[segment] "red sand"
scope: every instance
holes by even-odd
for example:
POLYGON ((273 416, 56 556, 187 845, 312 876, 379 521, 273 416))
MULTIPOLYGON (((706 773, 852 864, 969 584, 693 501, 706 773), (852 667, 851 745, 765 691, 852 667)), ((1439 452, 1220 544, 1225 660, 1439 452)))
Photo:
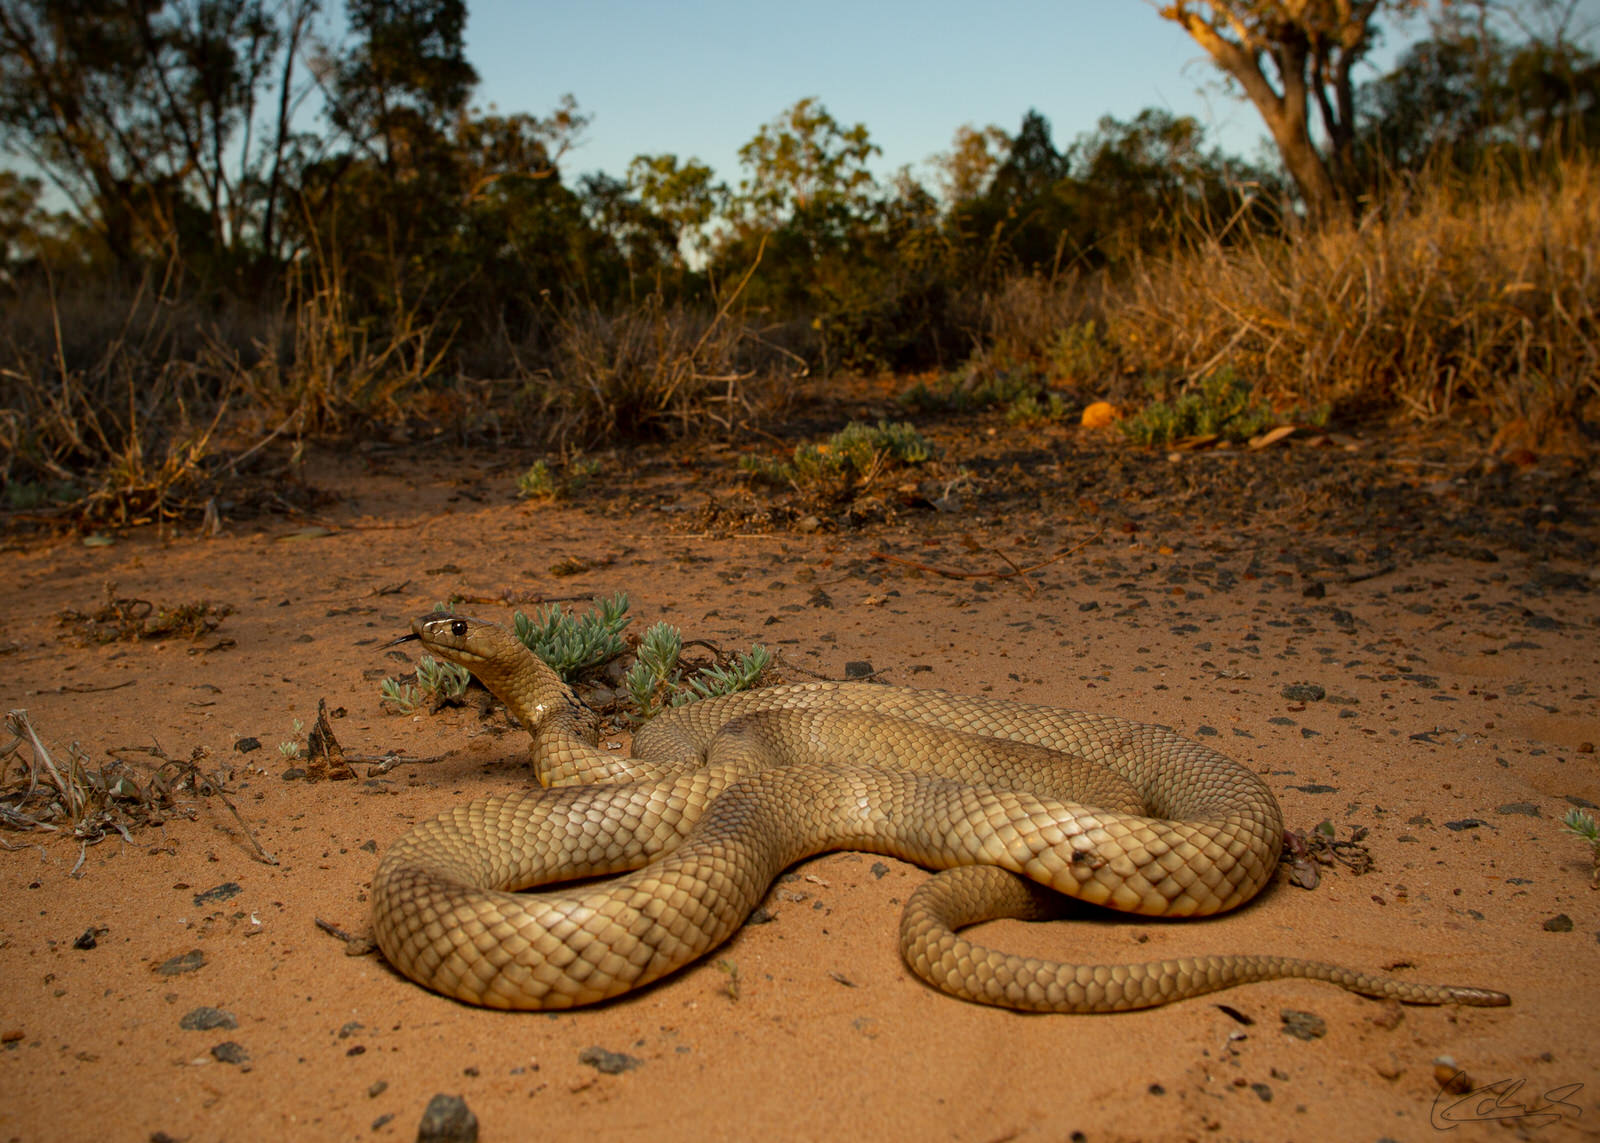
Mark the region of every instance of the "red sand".
MULTIPOLYGON (((0 629, 8 708, 23 708, 58 756, 75 739, 97 763, 107 747, 158 744, 174 758, 204 746, 273 866, 261 863, 219 798, 183 796, 195 813, 87 849, 64 837, 4 831, 0 865, 0 1139, 409 1139, 434 1093, 463 1094, 489 1140, 568 1139, 1241 1139, 1581 1138, 1600 1130, 1600 1040, 1589 1027, 1600 978, 1600 894, 1589 889, 1587 847, 1558 826, 1572 796, 1600 802, 1595 759, 1600 600, 1592 590, 1529 594, 1530 562, 1432 561, 1307 597, 1273 560, 1285 541, 1272 535, 1109 534, 1034 575, 1036 596, 1015 581, 949 580, 869 558, 880 547, 935 565, 995 566, 927 514, 865 534, 696 535, 673 533, 664 513, 608 519, 581 509, 513 504, 506 479, 458 462, 407 480, 373 477, 322 519, 330 534, 297 538, 298 523, 263 520, 210 539, 135 531, 102 548, 63 538, 12 540, 0 629), (1163 723, 1204 739, 1267 776, 1292 828, 1367 826, 1374 873, 1327 872, 1314 893, 1277 881, 1246 909, 1206 921, 1150 922, 1103 914, 1051 925, 992 924, 981 938, 1019 952, 1092 962, 1232 951, 1308 955, 1424 981, 1498 987, 1514 997, 1508 1009, 1399 1008, 1308 982, 1263 983, 1154 1010, 1111 1016, 1024 1016, 946 998, 909 974, 895 948, 899 906, 926 874, 894 859, 837 853, 804 864, 768 898, 774 922, 747 927, 709 959, 617 1003, 556 1015, 482 1012, 430 994, 317 929, 316 919, 367 932, 366 891, 380 851, 415 821, 471 797, 527 783, 526 738, 465 708, 406 718, 381 711, 375 675, 407 670, 379 645, 450 592, 495 596, 508 589, 561 597, 628 591, 637 631, 661 618, 730 649, 761 640, 794 666, 841 678, 848 660, 868 660, 887 682, 1009 697, 1163 723), (110 580, 121 594, 170 604, 209 597, 237 610, 205 640, 77 646, 55 616, 98 605, 110 580), (349 782, 285 781, 277 744, 314 719, 319 699, 349 712, 333 726, 347 751, 447 756, 349 782), (1443 1057, 1496 1094, 1463 1100, 1435 1080, 1443 1057), (203 1004, 230 1012, 238 1027, 187 1031, 179 1020, 203 1004), (593 1046, 636 1058, 638 1067, 608 1075, 579 1060, 593 1046), (1285 1010, 1315 1013, 1326 1034, 1307 1041, 1284 1032, 1285 1010), (198 970, 167 977, 154 968, 193 949, 205 957, 198 970), (1295 681, 1322 684, 1327 700, 1300 704, 1281 695, 1295 681), (569 556, 593 568, 561 579, 545 570, 569 556), (243 1062, 218 1062, 211 1049, 230 1040, 243 1062), (196 904, 196 896, 230 882, 236 894, 196 904), (265 745, 247 756, 233 749, 247 735, 265 745)), ((979 516, 958 524, 981 544, 1039 559, 1092 530, 1037 544, 979 516)), ((322 474, 332 486, 354 479, 349 465, 322 474)), ((461 608, 507 621, 507 607, 461 608)))

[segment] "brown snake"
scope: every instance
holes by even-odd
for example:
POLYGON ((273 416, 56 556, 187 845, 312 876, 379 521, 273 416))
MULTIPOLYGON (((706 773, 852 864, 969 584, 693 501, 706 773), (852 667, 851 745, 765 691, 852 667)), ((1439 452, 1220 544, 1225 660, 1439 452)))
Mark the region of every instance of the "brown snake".
POLYGON ((1326 980, 1359 993, 1423 1004, 1503 1005, 1509 998, 1491 990, 1405 983, 1310 961, 1270 956, 1202 956, 1126 965, 1071 965, 1003 954, 968 942, 954 930, 990 918, 1050 916, 1058 894, 1145 915, 1190 916, 1221 912, 1250 900, 1274 873, 1283 839, 1279 807, 1261 778, 1226 757, 1163 728, 1119 719, 994 700, 866 684, 799 684, 708 699, 663 713, 636 734, 636 758, 615 758, 598 748, 573 693, 508 631, 479 620, 435 614, 415 621, 412 636, 434 654, 466 667, 530 730, 539 789, 482 798, 417 826, 385 852, 372 886, 375 939, 393 966, 426 987, 470 1003, 502 1008, 561 1008, 601 1001, 646 984, 691 962, 732 936, 786 866, 834 848, 874 851, 942 870, 911 895, 901 921, 901 949, 910 967, 937 988, 971 1000, 1028 1010, 1115 1011, 1158 1005, 1251 981, 1288 977, 1326 980), (627 876, 535 894, 516 890, 627 871, 627 876))

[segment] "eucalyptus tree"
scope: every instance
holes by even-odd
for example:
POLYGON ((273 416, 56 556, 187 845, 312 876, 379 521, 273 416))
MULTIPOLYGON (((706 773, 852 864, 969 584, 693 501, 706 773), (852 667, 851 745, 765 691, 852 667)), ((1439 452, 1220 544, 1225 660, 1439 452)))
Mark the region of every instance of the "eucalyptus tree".
POLYGON ((1377 18, 1384 13, 1398 14, 1419 9, 1423 0, 1176 0, 1159 9, 1161 17, 1179 24, 1208 54, 1213 63, 1240 86, 1262 118, 1311 218, 1319 223, 1349 214, 1353 205, 1352 184, 1357 117, 1353 69, 1373 47, 1377 18), (1320 151, 1312 137, 1312 105, 1328 144, 1320 151))
POLYGON ((0 147, 32 164, 62 194, 114 261, 125 266, 161 252, 181 254, 190 264, 205 257, 246 257, 274 250, 278 239, 276 224, 294 146, 292 119, 308 86, 296 73, 320 0, 0 0, 0 147))

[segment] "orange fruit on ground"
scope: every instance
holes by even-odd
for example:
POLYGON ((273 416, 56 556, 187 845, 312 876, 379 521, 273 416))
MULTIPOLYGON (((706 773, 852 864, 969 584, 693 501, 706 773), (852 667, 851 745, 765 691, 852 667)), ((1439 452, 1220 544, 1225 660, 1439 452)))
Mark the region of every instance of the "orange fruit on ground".
POLYGON ((1096 428, 1108 425, 1117 419, 1118 414, 1116 408, 1108 402, 1102 401, 1097 401, 1086 407, 1082 414, 1081 423, 1084 428, 1096 428))

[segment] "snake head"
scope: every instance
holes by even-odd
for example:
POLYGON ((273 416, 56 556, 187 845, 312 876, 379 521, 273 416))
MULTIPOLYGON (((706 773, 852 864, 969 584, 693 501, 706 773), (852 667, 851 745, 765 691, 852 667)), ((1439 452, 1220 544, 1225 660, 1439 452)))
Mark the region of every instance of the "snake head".
POLYGON ((498 624, 462 616, 431 613, 414 619, 411 633, 393 640, 384 646, 393 646, 403 642, 418 641, 432 654, 473 670, 488 664, 513 661, 529 654, 522 643, 498 624))
POLYGON ((559 676, 516 636, 503 627, 488 621, 434 612, 418 617, 412 623, 412 633, 391 641, 388 646, 415 641, 434 656, 466 668, 502 702, 530 733, 556 713, 566 718, 583 716, 582 708, 559 676))

